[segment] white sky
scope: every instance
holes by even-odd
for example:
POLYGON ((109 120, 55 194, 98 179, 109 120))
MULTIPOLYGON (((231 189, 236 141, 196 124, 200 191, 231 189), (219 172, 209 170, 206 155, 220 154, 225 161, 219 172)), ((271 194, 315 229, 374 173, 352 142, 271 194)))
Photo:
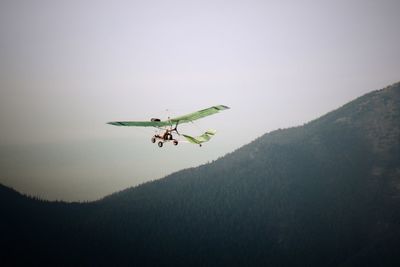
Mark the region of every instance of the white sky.
POLYGON ((399 1, 118 1, 37 1, 1 0, 0 8, 0 182, 26 193, 50 199, 77 200, 92 200, 113 192, 152 179, 160 178, 172 172, 211 161, 247 143, 266 132, 276 129, 299 125, 322 115, 369 91, 381 88, 399 80, 400 66, 399 1), (107 126, 105 122, 117 120, 147 120, 151 118, 181 115, 217 104, 229 105, 232 109, 202 120, 184 130, 190 134, 198 134, 209 128, 215 128, 218 132, 214 139, 200 148, 185 143, 176 147, 166 145, 162 150, 149 142, 153 130, 107 126))

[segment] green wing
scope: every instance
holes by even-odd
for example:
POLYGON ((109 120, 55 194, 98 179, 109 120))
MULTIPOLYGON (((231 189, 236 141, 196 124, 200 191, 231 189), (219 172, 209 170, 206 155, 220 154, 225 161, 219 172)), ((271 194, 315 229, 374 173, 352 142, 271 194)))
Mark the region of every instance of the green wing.
POLYGON ((172 122, 168 121, 119 121, 117 122, 110 122, 107 124, 118 126, 128 126, 147 127, 161 127, 170 126, 172 122))
POLYGON ((224 110, 229 109, 229 107, 222 105, 218 105, 192 113, 165 121, 125 121, 109 122, 108 124, 119 126, 126 126, 149 127, 160 127, 171 126, 175 124, 187 123, 208 116, 212 115, 224 110))
POLYGON ((224 110, 229 109, 229 107, 222 105, 217 105, 219 106, 215 106, 205 109, 192 113, 182 116, 174 118, 173 117, 170 121, 174 123, 180 123, 178 124, 191 122, 197 120, 204 117, 212 115, 224 110))

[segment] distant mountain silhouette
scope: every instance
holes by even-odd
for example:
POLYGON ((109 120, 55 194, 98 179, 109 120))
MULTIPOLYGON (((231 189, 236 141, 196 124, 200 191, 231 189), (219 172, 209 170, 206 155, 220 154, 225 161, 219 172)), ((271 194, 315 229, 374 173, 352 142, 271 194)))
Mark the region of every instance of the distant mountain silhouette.
POLYGON ((82 204, 44 201, 27 197, 5 187, 0 186, 0 225, 4 232, 2 236, 2 263, 19 264, 170 266, 400 266, 400 82, 383 89, 367 94, 320 118, 302 126, 272 132, 209 164, 181 171, 159 180, 113 194, 99 201, 82 204))

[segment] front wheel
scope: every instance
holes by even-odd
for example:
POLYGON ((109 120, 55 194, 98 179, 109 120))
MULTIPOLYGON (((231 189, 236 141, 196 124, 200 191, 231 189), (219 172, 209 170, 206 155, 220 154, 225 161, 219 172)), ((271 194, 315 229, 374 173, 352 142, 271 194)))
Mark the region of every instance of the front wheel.
POLYGON ((158 146, 161 148, 163 146, 163 142, 159 141, 161 142, 158 142, 158 146))
POLYGON ((152 143, 155 143, 156 142, 156 138, 154 137, 152 137, 151 140, 152 143))
POLYGON ((174 140, 173 143, 176 147, 178 145, 178 141, 176 140, 174 140))

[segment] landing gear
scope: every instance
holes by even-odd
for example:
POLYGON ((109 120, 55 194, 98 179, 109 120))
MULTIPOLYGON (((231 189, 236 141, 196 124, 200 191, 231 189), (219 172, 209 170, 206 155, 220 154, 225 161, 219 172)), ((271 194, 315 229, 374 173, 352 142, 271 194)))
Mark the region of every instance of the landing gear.
POLYGON ((164 146, 162 145, 166 142, 172 141, 173 145, 176 146, 178 145, 178 140, 174 138, 171 132, 174 130, 168 129, 167 128, 163 134, 156 134, 151 138, 151 142, 153 143, 157 143, 157 144, 160 148, 164 146))

